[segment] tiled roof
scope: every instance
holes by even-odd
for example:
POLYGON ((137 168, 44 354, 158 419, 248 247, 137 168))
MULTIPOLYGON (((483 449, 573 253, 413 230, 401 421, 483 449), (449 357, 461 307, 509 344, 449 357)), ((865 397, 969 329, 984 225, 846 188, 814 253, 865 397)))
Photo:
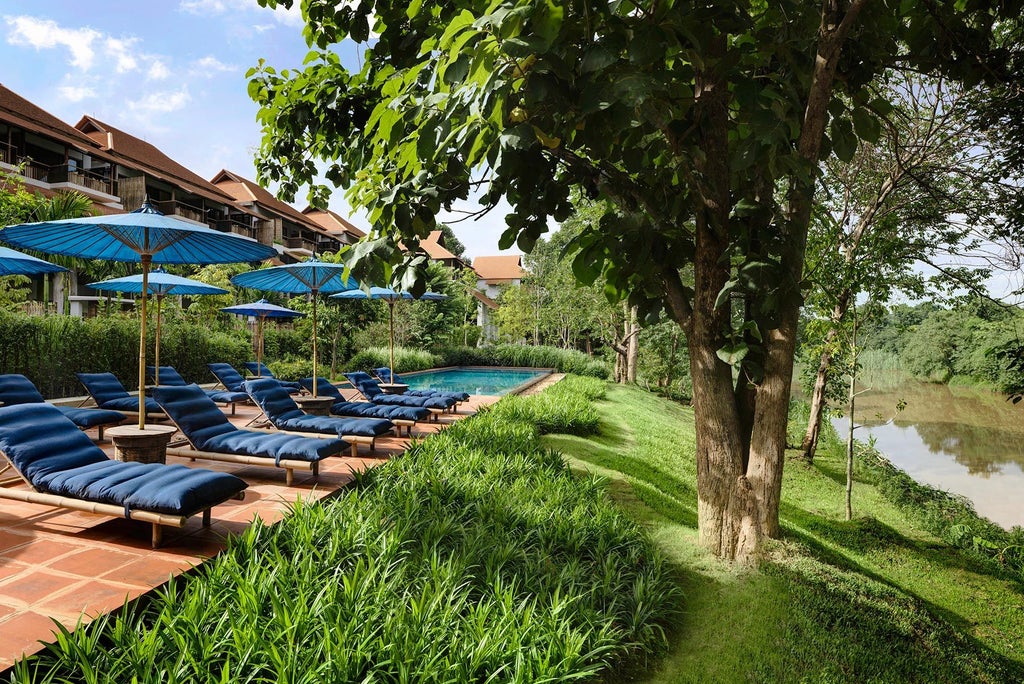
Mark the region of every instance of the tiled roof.
POLYGON ((366 233, 335 212, 330 210, 321 210, 308 206, 301 212, 324 229, 333 234, 342 233, 347 233, 353 236, 356 240, 364 237, 366 233))
POLYGON ((439 230, 431 232, 427 238, 420 241, 420 246, 428 255, 432 260, 450 260, 461 261, 461 259, 452 253, 440 244, 443 233, 439 230))
POLYGON ((0 84, 0 120, 8 121, 28 130, 51 137, 105 159, 110 158, 101 152, 97 143, 87 135, 10 90, 0 84))
POLYGON ((326 230, 311 218, 275 196, 270 192, 253 181, 223 168, 211 181, 214 185, 234 198, 236 202, 243 204, 254 203, 262 205, 272 211, 304 226, 312 231, 334 237, 326 230))
POLYGON ((476 299, 491 309, 497 309, 498 305, 496 301, 489 297, 484 293, 474 289, 470 289, 470 294, 476 299))
POLYGON ((208 181, 167 156, 157 148, 149 143, 89 116, 83 116, 76 127, 102 147, 124 161, 125 165, 143 170, 148 174, 167 181, 188 191, 222 203, 232 203, 232 197, 208 181))
POLYGON ((524 274, 521 262, 523 255, 499 255, 495 256, 484 256, 476 257, 473 262, 473 267, 481 279, 487 281, 496 281, 521 279, 524 274))

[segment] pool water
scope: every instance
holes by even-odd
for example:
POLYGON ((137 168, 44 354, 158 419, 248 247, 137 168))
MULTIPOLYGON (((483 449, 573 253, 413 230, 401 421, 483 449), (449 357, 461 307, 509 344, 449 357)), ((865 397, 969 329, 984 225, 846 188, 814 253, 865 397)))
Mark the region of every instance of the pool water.
POLYGON ((474 395, 504 395, 536 380, 540 377, 549 374, 550 370, 508 368, 454 368, 435 370, 418 373, 404 373, 400 375, 403 382, 409 385, 410 389, 430 389, 448 391, 464 391, 474 395))

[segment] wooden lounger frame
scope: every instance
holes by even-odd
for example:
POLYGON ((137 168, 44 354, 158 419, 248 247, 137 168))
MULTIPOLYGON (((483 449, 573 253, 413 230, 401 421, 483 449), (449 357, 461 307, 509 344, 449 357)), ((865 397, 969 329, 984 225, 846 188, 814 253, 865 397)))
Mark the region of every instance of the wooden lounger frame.
POLYGON ((254 456, 230 454, 226 453, 203 451, 196 449, 189 442, 189 448, 167 448, 166 454, 187 458, 193 461, 200 459, 245 465, 255 465, 267 467, 276 467, 286 470, 286 486, 292 486, 294 479, 294 470, 303 470, 310 471, 316 479, 319 474, 319 463, 286 459, 281 459, 275 464, 273 458, 254 456))
MULTIPOLYGON (((130 511, 130 518, 126 514, 124 507, 40 492, 33 488, 29 491, 9 488, 13 485, 22 483, 33 486, 7 458, 7 465, 0 469, 0 474, 11 468, 18 476, 0 480, 0 498, 36 504, 48 505, 56 507, 152 523, 151 540, 152 549, 158 548, 162 544, 164 526, 182 528, 190 516, 178 516, 143 510, 130 511)), ((209 526, 211 522, 211 506, 201 510, 203 526, 209 526)), ((245 495, 244 491, 229 498, 243 501, 245 495)))
POLYGON ((340 437, 335 433, 324 433, 289 430, 284 430, 274 427, 251 427, 250 430, 268 433, 282 433, 299 436, 326 439, 341 439, 350 443, 350 454, 353 458, 358 457, 358 444, 368 445, 371 453, 375 451, 375 443, 376 437, 370 437, 359 435, 341 435, 340 437))

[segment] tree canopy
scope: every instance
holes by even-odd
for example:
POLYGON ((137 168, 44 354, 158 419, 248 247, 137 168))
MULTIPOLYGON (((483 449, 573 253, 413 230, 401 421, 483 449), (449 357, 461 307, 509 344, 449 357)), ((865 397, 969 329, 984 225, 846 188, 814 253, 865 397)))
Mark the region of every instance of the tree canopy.
MULTIPOLYGON (((574 240, 573 274, 584 283, 603 276, 610 295, 627 297, 646 314, 666 310, 687 335, 696 413, 700 535, 707 547, 726 557, 751 558, 763 537, 777 535, 786 420, 806 245, 820 159, 852 159, 860 140, 876 141, 891 104, 875 85, 878 75, 895 68, 945 75, 971 88, 1009 82, 1017 48, 1002 28, 1019 16, 1020 2, 855 0, 754 2, 627 2, 504 0, 433 3, 368 0, 355 4, 305 0, 302 5, 310 54, 302 70, 278 72, 263 62, 250 73, 249 93, 259 103, 264 135, 257 164, 261 180, 276 182, 287 200, 306 184, 312 204, 323 205, 332 190, 317 177, 346 190, 351 203, 368 209, 374 233, 349 254, 360 277, 397 274, 410 285, 420 264, 399 251, 398 238, 409 246, 434 228, 438 211, 474 194, 486 211, 505 199, 511 207, 500 245, 531 251, 551 220, 562 221, 573 212, 572 192, 608 201, 609 210, 574 240), (334 46, 347 39, 366 44, 358 69, 346 69, 334 46)), ((260 0, 269 5, 292 5, 291 0, 260 0)))

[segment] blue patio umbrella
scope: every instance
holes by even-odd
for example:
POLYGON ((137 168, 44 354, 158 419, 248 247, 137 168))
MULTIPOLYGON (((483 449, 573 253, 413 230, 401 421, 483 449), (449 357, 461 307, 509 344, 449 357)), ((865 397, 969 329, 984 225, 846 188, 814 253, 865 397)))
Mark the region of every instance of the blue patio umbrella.
MULTIPOLYGON (((353 279, 346 277, 347 267, 341 264, 319 261, 315 256, 304 262, 251 271, 234 276, 230 281, 237 286, 267 291, 272 291, 293 294, 312 294, 313 354, 313 377, 317 377, 317 296, 319 292, 331 293, 358 287, 358 283, 353 279)), ((313 398, 317 397, 316 382, 313 386, 313 398)))
POLYGON ((171 216, 165 216, 145 201, 140 209, 126 214, 87 217, 13 225, 0 230, 0 240, 15 246, 55 254, 112 261, 142 263, 142 284, 139 366, 139 429, 145 429, 145 341, 149 267, 151 263, 201 264, 261 261, 276 255, 276 251, 249 238, 221 232, 171 216))
POLYGON ((288 308, 272 304, 265 299, 261 299, 253 303, 236 305, 221 308, 221 311, 243 316, 251 316, 257 318, 257 344, 256 348, 257 358, 257 377, 262 367, 263 343, 263 326, 266 318, 292 318, 305 316, 305 314, 288 308))
MULTIPOLYGON (((389 339, 390 361, 389 370, 393 378, 394 374, 394 306, 400 299, 414 299, 413 295, 409 292, 392 290, 394 289, 373 286, 367 290, 359 289, 347 290, 331 295, 331 298, 340 299, 376 299, 386 301, 389 309, 389 339)), ((447 299, 447 295, 427 291, 416 299, 435 301, 447 299)))
MULTIPOLYGON (((155 369, 154 376, 155 384, 159 385, 161 322, 161 307, 163 298, 167 295, 203 295, 228 294, 229 290, 198 281, 168 273, 163 268, 156 268, 148 274, 148 295, 156 295, 157 307, 154 358, 155 369)), ((88 285, 92 289, 125 293, 142 293, 143 274, 130 276, 93 283, 88 285)))
POLYGON ((24 275, 26 276, 47 273, 62 272, 68 269, 0 245, 0 276, 24 275))

